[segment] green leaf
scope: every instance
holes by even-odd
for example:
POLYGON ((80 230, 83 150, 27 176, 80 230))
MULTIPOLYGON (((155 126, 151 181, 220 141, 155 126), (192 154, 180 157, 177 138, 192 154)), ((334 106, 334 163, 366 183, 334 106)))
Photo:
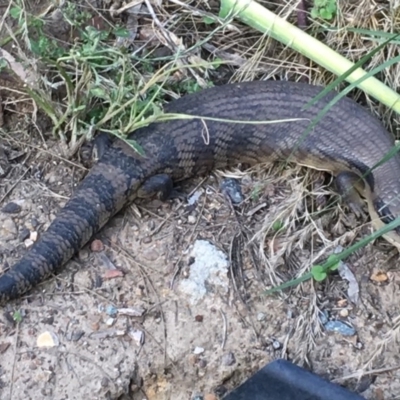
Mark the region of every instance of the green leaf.
POLYGON ((329 2, 326 7, 326 10, 333 14, 335 14, 337 11, 337 6, 335 1, 331 1, 333 2, 329 2))
POLYGON ((94 87, 90 89, 90 93, 95 97, 97 97, 106 100, 108 98, 104 89, 100 87, 94 87))
POLYGON ((7 69, 8 67, 8 63, 4 58, 0 58, 0 71, 4 69, 7 69))
POLYGON ((314 7, 313 9, 312 7, 311 13, 311 17, 314 19, 318 18, 319 14, 319 13, 318 9, 314 7))
POLYGON ((21 12, 22 12, 21 8, 17 6, 11 8, 9 14, 10 12, 10 16, 14 19, 19 19, 20 15, 21 17, 21 12))
POLYGON ((120 27, 115 30, 114 31, 115 36, 119 37, 126 38, 130 37, 130 33, 129 30, 123 27, 120 27))
POLYGON ((203 17, 203 23, 207 24, 208 25, 215 23, 217 21, 216 18, 210 17, 211 16, 207 16, 203 17))
POLYGON ((225 19, 230 13, 231 12, 231 8, 230 3, 229 1, 221 0, 221 2, 219 14, 219 18, 225 19))
POLYGON ((340 263, 340 259, 335 255, 333 254, 329 256, 325 264, 325 268, 327 271, 328 272, 334 271, 338 269, 340 263))
POLYGON ((322 265, 316 265, 312 267, 311 272, 312 276, 315 281, 320 282, 326 279, 327 275, 322 265))
POLYGON ((272 229, 277 232, 278 231, 280 231, 284 226, 284 225, 283 221, 279 220, 277 221, 275 221, 272 226, 272 229))
POLYGON ((20 311, 18 310, 13 313, 13 317, 14 321, 18 323, 22 322, 22 315, 20 311))
POLYGON ((131 139, 126 139, 126 141, 139 155, 144 156, 145 156, 145 154, 144 150, 141 145, 138 144, 135 140, 131 139))

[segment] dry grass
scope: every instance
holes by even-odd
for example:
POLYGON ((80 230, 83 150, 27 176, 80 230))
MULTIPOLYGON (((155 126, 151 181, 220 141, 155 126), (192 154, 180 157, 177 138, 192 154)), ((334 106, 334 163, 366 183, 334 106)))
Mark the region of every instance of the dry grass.
MULTIPOLYGON (((0 5, 0 11, 6 11, 0 22, 0 37, 9 42, 3 47, 19 61, 26 71, 32 70, 39 79, 30 87, 37 96, 28 100, 21 89, 19 93, 5 80, 0 80, 4 112, 15 113, 19 108, 20 96, 33 105, 31 117, 35 121, 39 97, 49 108, 48 113, 57 127, 56 131, 72 155, 94 129, 101 128, 121 136, 141 124, 143 115, 150 119, 164 97, 175 98, 186 90, 206 87, 211 82, 217 82, 277 78, 303 81, 325 85, 333 80, 334 76, 298 54, 236 21, 223 23, 215 17, 218 13, 217 4, 210 2, 173 0, 162 2, 144 2, 137 14, 117 13, 122 6, 105 1, 96 8, 88 1, 82 1, 79 10, 90 14, 112 30, 129 22, 133 24, 129 33, 133 35, 127 47, 119 47, 114 39, 101 39, 99 47, 93 50, 97 61, 105 55, 101 51, 107 50, 110 61, 125 72, 118 76, 109 71, 110 64, 93 65, 78 54, 81 44, 64 43, 71 36, 72 27, 63 17, 68 1, 62 9, 30 7, 27 1, 13 0, 8 6, 0 5), (51 36, 54 32, 52 26, 61 20, 66 27, 65 37, 55 39, 66 51, 61 65, 47 63, 32 53, 32 13, 45 22, 43 34, 51 36), (114 97, 105 99, 109 108, 97 119, 90 116, 90 112, 103 102, 100 95, 93 95, 93 87, 114 93, 114 97), (12 7, 20 7, 23 12, 20 24, 10 17, 12 7), (148 112, 127 112, 135 102, 139 102, 148 112), (211 24, 205 23, 212 16, 216 22, 211 24), (217 61, 224 61, 220 66, 212 65, 217 61), (135 22, 141 25, 137 32, 135 22), (128 85, 130 93, 125 90, 128 85)), ((311 266, 328 255, 339 245, 350 245, 364 226, 348 231, 349 219, 340 205, 335 204, 320 214, 318 200, 334 194, 327 184, 315 185, 320 175, 300 168, 282 170, 275 168, 257 174, 267 187, 273 188, 274 202, 269 208, 264 221, 252 238, 258 249, 260 258, 271 283, 276 284, 301 275, 311 266), (283 227, 278 231, 272 229, 277 222, 283 227)), ((339 13, 334 20, 329 22, 330 30, 324 28, 328 23, 311 21, 308 30, 350 60, 356 61, 373 49, 378 43, 368 35, 350 31, 355 28, 375 31, 396 32, 400 30, 400 5, 396 2, 366 0, 360 1, 339 0, 339 13)), ((321 331, 318 315, 320 307, 314 285, 307 282, 294 290, 297 297, 306 293, 310 300, 307 314, 299 318, 292 337, 299 344, 297 358, 305 360, 321 331)), ((352 95, 368 106, 372 113, 382 116, 385 125, 393 129, 398 123, 398 117, 366 95, 356 90, 352 95)), ((262 4, 296 24, 298 0, 285 1, 263 1, 262 4)), ((364 68, 370 69, 399 54, 398 43, 393 43, 374 56, 364 68)), ((380 73, 379 79, 398 92, 400 85, 400 66, 396 64, 380 73)), ((397 320, 393 329, 384 336, 372 358, 366 361, 366 367, 370 368, 373 359, 397 338, 399 329, 397 320)))

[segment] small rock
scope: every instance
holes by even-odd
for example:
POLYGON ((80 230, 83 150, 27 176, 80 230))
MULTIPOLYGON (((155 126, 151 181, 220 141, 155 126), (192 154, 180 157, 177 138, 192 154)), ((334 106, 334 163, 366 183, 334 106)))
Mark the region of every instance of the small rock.
POLYGON ((220 189, 223 194, 230 199, 233 204, 237 204, 241 203, 244 199, 241 188, 241 186, 237 179, 231 178, 226 178, 221 182, 220 187, 220 189))
POLYGON ((124 315, 132 317, 138 317, 142 316, 145 312, 145 309, 141 307, 132 307, 128 308, 122 308, 118 309, 118 314, 120 315, 124 315))
POLYGON ((272 345, 272 346, 275 350, 279 350, 281 347, 282 346, 280 342, 276 340, 273 340, 272 345))
POLYGON ((213 394, 207 394, 204 396, 204 400, 217 400, 217 397, 213 394))
POLYGON ((34 363, 30 363, 29 365, 29 369, 31 370, 35 370, 39 367, 34 363))
POLYGON ((202 354, 203 352, 204 354, 205 349, 201 347, 195 347, 194 351, 193 349, 193 354, 198 355, 202 354))
POLYGON ((341 317, 345 318, 348 317, 349 313, 350 312, 346 309, 341 309, 339 313, 341 317))
POLYGON ((128 332, 128 334, 135 342, 138 347, 144 343, 144 332, 140 330, 134 329, 130 329, 128 332))
POLYGON ((24 243, 26 247, 27 248, 31 247, 34 243, 30 238, 29 238, 25 240, 24 243))
POLYGON ((0 354, 2 354, 9 348, 10 344, 11 343, 4 342, 2 343, 0 343, 0 354))
POLYGON ((104 250, 104 245, 102 241, 97 239, 92 241, 90 247, 92 252, 100 252, 104 250))
POLYGON ((75 342, 79 340, 80 340, 80 338, 86 333, 82 330, 77 330, 73 331, 73 332, 71 336, 71 340, 75 342))
POLYGON ((189 355, 189 362, 191 366, 195 366, 199 360, 199 357, 196 355, 193 354, 189 355))
POLYGON ((194 224, 196 223, 197 219, 195 216, 191 215, 189 215, 188 219, 188 223, 193 225, 194 224))
POLYGON ((374 272, 370 277, 371 280, 379 284, 385 283, 388 282, 389 278, 386 272, 380 271, 376 271, 378 272, 374 272))
POLYGON ((57 336, 52 332, 47 331, 40 334, 37 338, 37 346, 40 347, 54 347, 59 345, 59 340, 57 336))
POLYGON ((195 317, 195 321, 198 322, 203 322, 204 318, 204 316, 202 315, 196 315, 195 317))
POLYGON ((22 209, 20 205, 16 203, 12 202, 11 202, 7 204, 0 210, 4 213, 12 214, 16 214, 20 212, 22 209))
POLYGON ((324 326, 327 331, 331 331, 336 332, 344 336, 352 336, 356 334, 356 329, 351 326, 341 321, 328 321, 324 326))
POLYGON ((8 218, 3 221, 0 231, 0 237, 4 240, 11 240, 16 238, 17 236, 18 231, 16 225, 12 219, 8 218))
POLYGON ((257 314, 257 319, 258 321, 262 321, 265 320, 266 315, 263 313, 261 312, 257 314))
POLYGON ((99 321, 92 321, 90 325, 91 329, 94 331, 98 331, 100 327, 100 325, 99 321))
POLYGON ((145 293, 144 288, 143 286, 139 286, 135 288, 135 297, 143 297, 145 293))
POLYGON ((106 308, 105 312, 110 316, 113 317, 115 317, 118 311, 119 310, 115 307, 111 305, 108 305, 106 308))
POLYGON ((38 237, 38 233, 37 231, 33 231, 32 233, 31 231, 29 238, 32 242, 36 242, 38 237))
POLYGON ((142 241, 144 244, 148 244, 152 242, 152 238, 148 236, 144 237, 142 241))
POLYGON ((115 320, 115 318, 108 318, 105 323, 107 326, 112 326, 114 324, 115 320))
POLYGON ((231 352, 227 353, 222 356, 222 364, 226 366, 230 366, 237 362, 236 361, 234 354, 231 352))
POLYGON ((204 359, 200 359, 198 363, 199 368, 203 368, 204 369, 207 365, 207 361, 204 359))

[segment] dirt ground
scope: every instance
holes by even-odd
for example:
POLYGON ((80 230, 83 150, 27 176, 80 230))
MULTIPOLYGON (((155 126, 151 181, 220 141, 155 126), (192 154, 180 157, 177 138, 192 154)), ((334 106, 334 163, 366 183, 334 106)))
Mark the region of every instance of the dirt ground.
MULTIPOLYGON (((380 240, 351 256, 345 263, 355 277, 359 298, 355 300, 349 292, 349 282, 336 273, 321 283, 306 282, 281 294, 264 296, 264 289, 298 276, 313 264, 325 258, 340 245, 347 246, 372 231, 367 217, 358 219, 339 203, 317 218, 313 211, 336 197, 329 176, 298 167, 265 166, 249 171, 232 170, 227 176, 238 178, 245 200, 238 206, 233 206, 219 188, 226 176, 220 173, 188 182, 180 188, 189 198, 137 203, 128 207, 116 217, 56 275, 19 300, 8 303, 0 316, 0 399, 175 399, 212 399, 222 397, 271 360, 287 358, 372 400, 400 400, 400 362, 398 352, 398 339, 400 328, 400 273, 398 269, 398 252, 380 240), (193 278, 193 248, 202 240, 210 243, 227 262, 217 275, 206 278, 205 291, 194 300, 193 292, 185 290, 185 284, 193 278), (350 336, 327 330, 322 314, 332 322, 338 321, 354 331, 350 336), (278 221, 283 221, 284 231, 270 228, 278 221)), ((9 170, 0 180, 0 260, 3 270, 15 263, 55 217, 86 172, 77 158, 65 160, 58 141, 51 137, 51 123, 41 115, 33 122, 30 102, 8 102, 3 92, 0 157, 9 170)))

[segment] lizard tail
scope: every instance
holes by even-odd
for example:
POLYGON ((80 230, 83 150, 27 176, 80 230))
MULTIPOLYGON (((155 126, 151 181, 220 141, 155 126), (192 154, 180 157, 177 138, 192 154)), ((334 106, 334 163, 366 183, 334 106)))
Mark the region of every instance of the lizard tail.
MULTIPOLYGON (((98 164, 87 176, 47 230, 24 256, 8 271, 0 277, 0 305, 10 300, 18 297, 54 273, 88 242, 95 233, 115 214, 126 204, 131 193, 138 187, 140 178, 134 163, 129 157, 119 154, 119 163, 115 161, 115 154, 111 157, 107 157, 98 164), (131 169, 126 167, 130 162, 133 164, 131 169), (134 171, 129 174, 125 171, 134 171)), ((118 152, 117 148, 114 152, 118 152)))

